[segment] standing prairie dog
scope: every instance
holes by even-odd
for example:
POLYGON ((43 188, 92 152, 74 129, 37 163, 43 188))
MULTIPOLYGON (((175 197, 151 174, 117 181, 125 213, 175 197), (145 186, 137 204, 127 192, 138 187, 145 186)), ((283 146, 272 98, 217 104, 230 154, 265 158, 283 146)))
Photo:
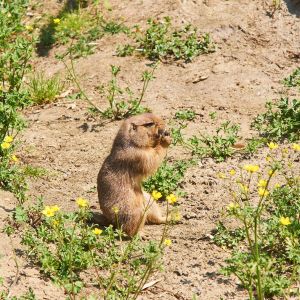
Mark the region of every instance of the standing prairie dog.
POLYGON ((151 113, 147 113, 131 117, 123 122, 114 140, 110 154, 105 160, 98 174, 97 184, 98 196, 101 210, 109 222, 116 225, 116 213, 117 215, 118 223, 127 234, 132 237, 143 227, 145 222, 156 224, 160 224, 166 221, 165 217, 162 217, 159 206, 155 202, 151 201, 151 206, 145 211, 145 207, 149 202, 151 196, 142 190, 142 181, 149 176, 155 173, 166 155, 167 149, 171 142, 169 134, 165 129, 165 125, 162 119, 151 113))

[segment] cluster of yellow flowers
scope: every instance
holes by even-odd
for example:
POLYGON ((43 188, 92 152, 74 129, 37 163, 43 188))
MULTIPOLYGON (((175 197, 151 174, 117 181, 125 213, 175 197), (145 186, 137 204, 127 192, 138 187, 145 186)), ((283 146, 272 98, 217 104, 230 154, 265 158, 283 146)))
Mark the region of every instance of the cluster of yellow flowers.
MULTIPOLYGON (((11 146, 12 141, 13 143, 13 137, 11 136, 6 136, 1 144, 2 145, 0 145, 3 150, 9 149, 11 146)), ((12 155, 11 156, 11 160, 15 162, 18 162, 19 161, 18 157, 14 154, 12 155)))
POLYGON ((6 136, 1 144, 1 148, 4 150, 9 149, 11 146, 12 140, 13 142, 13 137, 11 136, 6 136))
POLYGON ((56 212, 60 210, 60 209, 61 208, 56 205, 52 206, 45 206, 44 210, 42 211, 42 215, 43 214, 47 217, 52 217, 54 216, 56 212))
MULTIPOLYGON (((173 204, 177 202, 177 198, 172 192, 170 195, 166 196, 166 200, 167 200, 169 204, 173 204)), ((156 200, 157 200, 161 198, 162 196, 163 195, 159 192, 155 190, 153 190, 151 195, 155 201, 156 200)))

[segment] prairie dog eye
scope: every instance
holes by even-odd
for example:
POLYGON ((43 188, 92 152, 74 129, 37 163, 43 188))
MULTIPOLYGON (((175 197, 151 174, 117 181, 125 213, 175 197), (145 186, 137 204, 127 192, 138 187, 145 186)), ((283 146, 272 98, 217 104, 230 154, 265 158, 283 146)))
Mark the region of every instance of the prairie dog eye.
POLYGON ((156 125, 155 124, 154 122, 150 122, 148 123, 143 124, 144 127, 150 128, 156 125))

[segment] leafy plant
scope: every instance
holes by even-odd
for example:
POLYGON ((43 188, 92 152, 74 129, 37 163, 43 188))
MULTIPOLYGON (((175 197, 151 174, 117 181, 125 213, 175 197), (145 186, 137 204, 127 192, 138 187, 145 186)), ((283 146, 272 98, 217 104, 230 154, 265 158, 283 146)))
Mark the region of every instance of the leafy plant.
POLYGON ((277 141, 281 141, 285 139, 291 141, 295 141, 299 140, 300 136, 300 100, 295 99, 291 100, 287 98, 281 98, 280 101, 274 102, 267 102, 265 106, 267 110, 266 112, 258 115, 253 122, 251 126, 259 132, 261 136, 262 136, 269 140, 277 141))
POLYGON ((244 229, 242 228, 238 228, 231 230, 225 227, 223 223, 222 222, 218 222, 213 238, 214 243, 219 246, 222 247, 226 247, 231 249, 236 247, 246 238, 246 234, 244 229))
POLYGON ((112 20, 105 21, 95 2, 93 5, 76 7, 64 11, 59 14, 57 18, 53 18, 49 19, 48 25, 43 28, 40 40, 40 47, 44 46, 48 47, 54 44, 67 45, 67 50, 63 53, 56 55, 59 57, 64 57, 72 52, 74 58, 83 57, 93 53, 97 44, 95 41, 103 37, 106 33, 117 34, 122 32, 127 33, 129 29, 121 23, 118 23, 112 20))
POLYGON ((135 37, 135 45, 126 45, 118 48, 116 53, 120 56, 130 55, 136 52, 150 59, 156 60, 177 59, 182 59, 186 61, 190 61, 195 57, 201 54, 209 53, 214 51, 214 46, 210 38, 209 34, 205 34, 202 36, 197 35, 197 29, 193 28, 191 24, 186 25, 183 29, 173 29, 172 26, 170 17, 166 17, 161 21, 156 21, 152 19, 148 19, 148 27, 143 34, 137 26, 135 37))
POLYGON ((46 78, 44 74, 44 73, 39 72, 41 73, 34 73, 34 75, 30 78, 30 82, 28 83, 29 87, 29 92, 31 100, 34 104, 41 104, 46 103, 53 102, 56 98, 62 91, 64 87, 64 84, 59 76, 54 76, 50 78, 46 78))
MULTIPOLYGON (((205 134, 195 135, 191 138, 185 139, 182 132, 188 125, 188 121, 194 120, 196 113, 190 110, 184 110, 175 113, 175 124, 171 128, 172 143, 175 145, 179 144, 190 151, 193 156, 201 159, 207 157, 212 157, 218 162, 224 161, 228 157, 232 155, 235 151, 233 147, 238 139, 239 126, 237 124, 233 124, 229 121, 222 123, 216 130, 216 134, 212 135, 205 134)), ((215 113, 211 113, 210 116, 213 120, 216 116, 215 113)))
POLYGON ((184 177, 185 173, 189 167, 194 163, 190 160, 178 160, 172 163, 165 161, 163 163, 155 174, 146 180, 143 184, 144 189, 149 192, 155 190, 161 193, 163 197, 165 197, 173 192, 180 194, 180 192, 178 189, 184 177))
POLYGON ((299 254, 299 236, 300 191, 299 170, 294 163, 300 150, 300 144, 293 144, 289 148, 285 147, 280 150, 277 144, 269 143, 270 151, 266 157, 267 165, 244 165, 239 174, 236 170, 232 169, 228 175, 222 174, 221 178, 227 182, 226 187, 232 197, 233 201, 226 207, 226 217, 234 219, 242 235, 238 238, 227 236, 230 232, 227 228, 222 227, 216 240, 220 245, 232 247, 231 256, 226 262, 226 266, 222 268, 222 273, 229 276, 234 274, 248 291, 250 299, 272 299, 277 296, 288 298, 300 295, 298 286, 300 265, 299 254))
POLYGON ((232 147, 236 142, 238 138, 238 132, 240 127, 235 124, 231 124, 230 120, 222 123, 220 127, 216 129, 216 135, 207 135, 201 134, 200 137, 196 136, 192 137, 189 141, 190 148, 192 149, 192 153, 200 157, 206 157, 208 156, 214 158, 217 162, 224 161, 225 159, 233 154, 234 150, 232 147))
POLYGON ((0 187, 7 189, 15 193, 19 199, 24 200, 24 191, 26 188, 25 179, 14 160, 15 138, 19 131, 24 128, 25 123, 21 117, 19 111, 25 107, 30 102, 28 93, 22 88, 24 76, 30 69, 30 60, 32 55, 34 42, 22 23, 22 19, 28 4, 28 0, 15 0, 11 1, 0 1, 0 26, 1 28, 0 41, 0 97, 0 187))
POLYGON ((192 121, 194 120, 196 115, 195 111, 194 111, 190 109, 186 110, 177 111, 175 114, 175 119, 176 119, 183 121, 192 121))
POLYGON ((300 67, 298 67, 298 68, 294 70, 292 74, 285 78, 284 77, 283 84, 289 87, 297 87, 297 85, 300 89, 300 67))
POLYGON ((108 102, 109 106, 105 111, 101 112, 102 117, 115 120, 126 118, 126 117, 149 111, 149 109, 142 107, 141 103, 143 99, 149 83, 153 78, 153 74, 157 65, 152 66, 152 71, 144 71, 142 75, 143 86, 141 92, 139 96, 135 96, 131 89, 127 86, 124 90, 118 85, 117 78, 118 75, 121 70, 120 67, 114 66, 112 64, 111 68, 112 78, 107 85, 103 85, 99 87, 99 91, 101 95, 104 95, 108 102))
MULTIPOLYGON (((42 200, 37 205, 27 209, 21 208, 17 213, 16 219, 19 232, 21 224, 23 226, 22 243, 27 247, 29 257, 41 266, 42 271, 56 283, 63 287, 67 295, 72 299, 84 288, 89 279, 86 274, 81 278, 82 271, 93 269, 92 278, 100 288, 99 294, 100 298, 111 299, 136 299, 141 292, 143 286, 151 275, 161 269, 161 259, 164 248, 172 242, 166 238, 169 225, 167 224, 164 228, 160 242, 153 241, 143 242, 138 235, 129 240, 124 239, 125 235, 120 228, 114 230, 112 226, 102 229, 88 224, 91 214, 87 200, 80 198, 76 200, 79 210, 69 213, 62 212, 57 205, 41 207, 42 200)), ((116 220, 119 214, 116 210, 116 220)))

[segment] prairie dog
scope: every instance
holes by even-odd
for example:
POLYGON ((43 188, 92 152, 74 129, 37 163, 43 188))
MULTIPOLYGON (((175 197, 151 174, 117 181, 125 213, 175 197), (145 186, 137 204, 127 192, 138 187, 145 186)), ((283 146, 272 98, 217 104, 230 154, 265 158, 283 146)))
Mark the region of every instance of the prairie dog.
POLYGON ((132 237, 143 227, 145 222, 156 224, 164 223, 165 219, 161 214, 159 206, 153 200, 149 209, 145 213, 145 206, 150 200, 150 195, 142 191, 142 181, 149 176, 155 173, 166 155, 167 149, 171 142, 169 134, 165 129, 165 125, 162 119, 151 113, 140 114, 129 118, 123 122, 114 140, 110 154, 105 160, 98 174, 97 184, 98 196, 101 210, 109 222, 116 225, 116 209, 117 213, 118 223, 127 234, 132 237))

